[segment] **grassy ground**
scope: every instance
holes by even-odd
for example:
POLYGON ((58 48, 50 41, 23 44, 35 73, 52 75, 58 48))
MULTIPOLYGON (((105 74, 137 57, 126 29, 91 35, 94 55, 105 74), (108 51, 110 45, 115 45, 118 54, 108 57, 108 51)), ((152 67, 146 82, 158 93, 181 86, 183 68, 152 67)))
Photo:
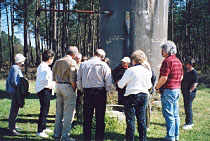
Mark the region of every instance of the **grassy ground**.
MULTIPOLYGON (((10 107, 10 96, 5 91, 5 81, 0 79, 0 136, 0 140, 45 140, 37 137, 36 138, 37 124, 39 113, 39 101, 34 91, 34 87, 35 85, 33 81, 30 82, 30 90, 32 94, 26 99, 24 108, 20 108, 19 115, 17 122, 18 127, 24 129, 20 132, 23 133, 21 136, 9 136, 7 128, 8 126, 8 118, 10 107)), ((190 141, 194 140, 206 141, 210 140, 210 101, 209 103, 210 95, 210 89, 205 87, 199 89, 195 100, 193 104, 194 120, 195 127, 191 130, 186 131, 182 129, 184 122, 185 115, 184 112, 182 95, 180 101, 180 117, 181 121, 180 132, 180 141, 190 141)), ((148 140, 161 140, 165 135, 165 122, 162 116, 161 109, 154 107, 152 113, 150 130, 147 133, 148 140)), ((125 136, 125 129, 126 127, 124 123, 119 123, 115 120, 106 117, 106 123, 105 140, 124 140, 125 136)), ((55 110, 55 97, 52 97, 50 111, 49 113, 47 127, 54 130, 55 110)), ((74 122, 74 125, 70 135, 78 140, 82 140, 83 135, 82 130, 82 124, 74 122)), ((53 140, 52 133, 50 138, 46 140, 53 140)), ((109 95, 109 101, 112 101, 111 98, 109 95)), ((136 140, 138 135, 136 130, 136 140)))

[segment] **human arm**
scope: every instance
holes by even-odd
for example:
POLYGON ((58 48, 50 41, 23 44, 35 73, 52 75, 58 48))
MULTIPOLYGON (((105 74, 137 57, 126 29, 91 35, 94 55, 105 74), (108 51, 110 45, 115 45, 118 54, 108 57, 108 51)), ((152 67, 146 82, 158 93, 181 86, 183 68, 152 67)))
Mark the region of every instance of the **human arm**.
POLYGON ((82 65, 84 64, 81 63, 78 70, 77 79, 77 88, 82 91, 82 65))
POLYGON ((191 92, 194 91, 195 88, 197 87, 198 83, 193 83, 189 91, 191 92))
POLYGON ((124 74, 122 78, 121 78, 117 84, 118 84, 118 87, 122 89, 123 88, 127 85, 130 80, 131 77, 129 69, 127 69, 124 74))
POLYGON ((159 79, 157 84, 155 88, 157 93, 161 94, 160 89, 166 82, 168 78, 167 76, 161 76, 160 79, 159 79))
POLYGON ((112 85, 112 81, 111 70, 107 64, 104 68, 104 77, 105 83, 106 91, 111 91, 112 85))

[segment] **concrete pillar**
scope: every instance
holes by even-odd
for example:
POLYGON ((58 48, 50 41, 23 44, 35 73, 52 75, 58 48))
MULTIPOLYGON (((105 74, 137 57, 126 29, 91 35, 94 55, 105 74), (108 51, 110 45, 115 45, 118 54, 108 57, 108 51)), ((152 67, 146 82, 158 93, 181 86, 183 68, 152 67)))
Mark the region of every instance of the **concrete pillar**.
POLYGON ((160 45, 161 41, 165 40, 167 39, 168 15, 168 0, 101 0, 101 11, 105 10, 112 11, 114 15, 101 15, 100 22, 100 47, 104 49, 111 61, 111 66, 112 68, 116 66, 121 62, 120 60, 125 56, 131 56, 132 52, 138 49, 142 49, 146 54, 148 58, 152 68, 155 72, 158 77, 160 66, 162 61, 160 45))

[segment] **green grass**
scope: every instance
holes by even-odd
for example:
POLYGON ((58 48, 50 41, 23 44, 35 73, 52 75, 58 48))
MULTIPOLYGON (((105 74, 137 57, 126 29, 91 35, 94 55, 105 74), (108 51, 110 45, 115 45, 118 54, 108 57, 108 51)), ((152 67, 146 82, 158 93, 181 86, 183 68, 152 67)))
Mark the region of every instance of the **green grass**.
MULTIPOLYGON (((0 136, 0 140, 39 140, 42 138, 36 137, 37 125, 38 118, 39 114, 39 100, 36 95, 34 91, 34 87, 35 85, 34 81, 30 81, 30 91, 32 94, 26 99, 24 108, 20 109, 18 118, 17 123, 18 126, 23 129, 22 132, 23 134, 20 136, 9 136, 7 128, 8 128, 8 118, 10 107, 10 96, 5 91, 5 80, 0 80, 0 136)), ((201 87, 203 88, 198 90, 197 95, 193 103, 194 122, 195 126, 192 130, 188 130, 186 131, 182 129, 184 123, 185 115, 183 107, 183 100, 181 95, 180 102, 180 117, 181 121, 180 132, 180 141, 195 141, 199 140, 202 141, 206 141, 210 140, 210 101, 209 103, 210 95, 210 88, 201 87)), ((165 127, 165 121, 162 115, 161 108, 154 108, 153 112, 152 110, 151 125, 150 129, 147 133, 148 140, 161 140, 165 135, 166 130, 165 127)), ((123 140, 125 137, 125 131, 126 127, 125 123, 120 123, 113 119, 111 119, 106 116, 106 123, 105 140, 123 140)), ((55 97, 52 97, 50 109, 47 126, 51 129, 54 130, 55 110, 55 101, 56 101, 55 97)), ((82 124, 77 123, 75 122, 72 130, 70 135, 78 140, 82 140, 83 135, 82 130, 82 124)), ((136 130, 136 140, 138 136, 138 132, 136 130)), ((49 140, 53 140, 51 133, 49 140)), ((95 125, 93 123, 93 128, 95 125)), ((94 131, 93 136, 94 138, 94 131)))

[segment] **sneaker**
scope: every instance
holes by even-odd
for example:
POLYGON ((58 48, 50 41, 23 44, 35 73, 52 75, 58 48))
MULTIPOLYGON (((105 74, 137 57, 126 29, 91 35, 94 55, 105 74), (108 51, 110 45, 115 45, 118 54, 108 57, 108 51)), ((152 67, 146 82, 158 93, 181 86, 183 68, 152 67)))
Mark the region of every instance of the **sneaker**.
POLYGON ((17 127, 19 126, 15 125, 15 130, 18 131, 22 131, 24 129, 17 127))
POLYGON ((11 131, 10 130, 11 134, 12 135, 14 136, 21 135, 21 133, 14 129, 11 131))
POLYGON ((49 136, 44 132, 38 132, 37 131, 36 136, 44 138, 48 138, 49 136))
POLYGON ((43 130, 43 132, 48 133, 52 133, 53 131, 49 129, 45 128, 47 129, 43 130))
POLYGON ((167 136, 166 135, 163 139, 166 141, 175 141, 175 139, 173 138, 171 138, 167 136))
POLYGON ((178 141, 179 141, 179 136, 175 136, 175 140, 178 141))
POLYGON ((190 125, 184 125, 183 128, 184 130, 188 130, 192 129, 193 125, 192 124, 190 125))
POLYGON ((67 138, 61 140, 64 141, 75 141, 77 140, 70 137, 67 138))

